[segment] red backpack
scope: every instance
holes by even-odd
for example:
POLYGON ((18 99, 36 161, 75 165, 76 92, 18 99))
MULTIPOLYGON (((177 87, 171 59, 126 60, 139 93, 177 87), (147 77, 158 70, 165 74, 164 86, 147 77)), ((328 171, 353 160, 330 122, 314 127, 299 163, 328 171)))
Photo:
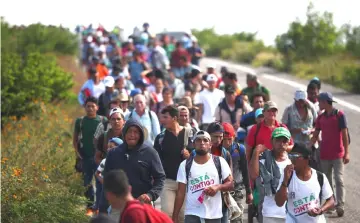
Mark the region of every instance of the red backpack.
POLYGON ((129 211, 131 209, 141 209, 145 212, 147 219, 147 223, 173 223, 172 219, 169 216, 154 208, 151 205, 147 204, 143 204, 139 202, 134 202, 127 206, 126 209, 124 209, 121 215, 121 219, 120 223, 126 223, 124 219, 124 215, 125 217, 128 210, 129 211))

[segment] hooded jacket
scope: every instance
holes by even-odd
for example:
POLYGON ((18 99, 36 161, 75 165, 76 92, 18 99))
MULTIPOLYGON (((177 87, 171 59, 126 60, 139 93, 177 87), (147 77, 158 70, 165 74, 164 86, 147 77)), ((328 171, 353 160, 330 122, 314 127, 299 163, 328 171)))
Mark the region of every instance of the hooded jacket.
POLYGON ((165 173, 158 154, 156 150, 148 142, 144 141, 144 130, 140 123, 132 119, 127 121, 123 129, 124 143, 109 152, 106 159, 104 173, 116 169, 122 169, 126 173, 132 188, 132 194, 136 199, 143 194, 147 194, 153 202, 159 197, 164 185, 165 177, 165 173), (140 139, 136 147, 130 149, 127 144, 125 137, 127 131, 131 126, 135 126, 140 129, 141 134, 140 139))

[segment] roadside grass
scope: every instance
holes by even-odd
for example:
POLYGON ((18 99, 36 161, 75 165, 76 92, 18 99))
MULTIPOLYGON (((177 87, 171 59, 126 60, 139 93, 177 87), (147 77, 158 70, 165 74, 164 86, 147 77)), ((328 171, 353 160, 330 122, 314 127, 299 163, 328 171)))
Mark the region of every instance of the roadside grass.
POLYGON ((1 154, 1 181, 2 185, 1 196, 1 200, 2 222, 53 222, 84 222, 88 221, 88 217, 84 213, 86 211, 79 207, 85 206, 85 199, 82 197, 84 189, 82 186, 81 175, 76 173, 74 169, 75 159, 72 144, 72 131, 74 118, 81 115, 82 110, 72 101, 55 105, 45 104, 39 101, 32 102, 38 106, 38 111, 23 117, 19 120, 12 116, 2 129, 1 154))

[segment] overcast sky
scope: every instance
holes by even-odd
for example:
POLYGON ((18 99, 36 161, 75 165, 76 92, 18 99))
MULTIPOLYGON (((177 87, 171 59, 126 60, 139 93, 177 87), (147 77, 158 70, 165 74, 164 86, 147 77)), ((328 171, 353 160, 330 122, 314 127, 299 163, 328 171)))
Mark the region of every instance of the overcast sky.
MULTIPOLYGON (((61 25, 74 29, 77 24, 101 24, 110 29, 117 25, 125 29, 126 34, 130 34, 135 26, 141 27, 144 22, 150 22, 151 32, 158 32, 164 29, 179 31, 195 28, 200 29, 214 27, 218 33, 231 33, 244 31, 249 32, 258 32, 258 38, 263 39, 266 44, 273 44, 276 35, 287 31, 289 23, 298 18, 305 22, 308 0, 246 0, 183 0, 179 1, 165 0, 138 0, 134 1, 118 0, 64 0, 60 1, 46 0, 7 0, 2 2, 0 13, 10 24, 25 25, 40 22, 44 24, 61 25)), ((360 25, 359 4, 356 0, 314 0, 316 10, 333 12, 335 24, 340 27, 344 23, 350 23, 354 25, 360 25)))

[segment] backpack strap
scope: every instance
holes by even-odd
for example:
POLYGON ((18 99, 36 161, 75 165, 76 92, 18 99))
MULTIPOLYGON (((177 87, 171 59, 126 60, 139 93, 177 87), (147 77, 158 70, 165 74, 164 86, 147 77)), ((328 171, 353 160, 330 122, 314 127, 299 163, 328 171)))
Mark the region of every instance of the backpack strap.
POLYGON ((289 179, 287 183, 287 187, 289 187, 291 180, 293 176, 293 172, 292 172, 289 179))
MULTIPOLYGON (((340 120, 339 109, 335 109, 335 113, 337 117, 339 124, 339 129, 340 127, 340 120)), ((350 140, 350 135, 349 130, 347 127, 348 139, 349 146, 351 141, 350 140)))
POLYGON ((322 172, 318 171, 316 171, 317 175, 317 179, 319 183, 320 187, 320 191, 319 195, 320 203, 321 205, 322 197, 322 189, 324 182, 324 176, 322 172))
POLYGON ((218 173, 219 178, 219 182, 222 183, 222 173, 221 164, 219 156, 212 155, 212 158, 218 173))
POLYGON ((250 156, 250 160, 252 157, 253 153, 256 146, 257 137, 260 130, 261 124, 262 123, 257 123, 256 126, 256 130, 254 136, 254 146, 251 151, 250 156))
MULTIPOLYGON (((189 181, 191 167, 194 159, 194 155, 191 155, 186 161, 185 165, 186 179, 188 185, 188 179, 189 181)), ((188 186, 187 189, 188 191, 188 186)))
POLYGON ((128 119, 131 119, 133 114, 133 111, 135 110, 132 110, 129 115, 128 119))

